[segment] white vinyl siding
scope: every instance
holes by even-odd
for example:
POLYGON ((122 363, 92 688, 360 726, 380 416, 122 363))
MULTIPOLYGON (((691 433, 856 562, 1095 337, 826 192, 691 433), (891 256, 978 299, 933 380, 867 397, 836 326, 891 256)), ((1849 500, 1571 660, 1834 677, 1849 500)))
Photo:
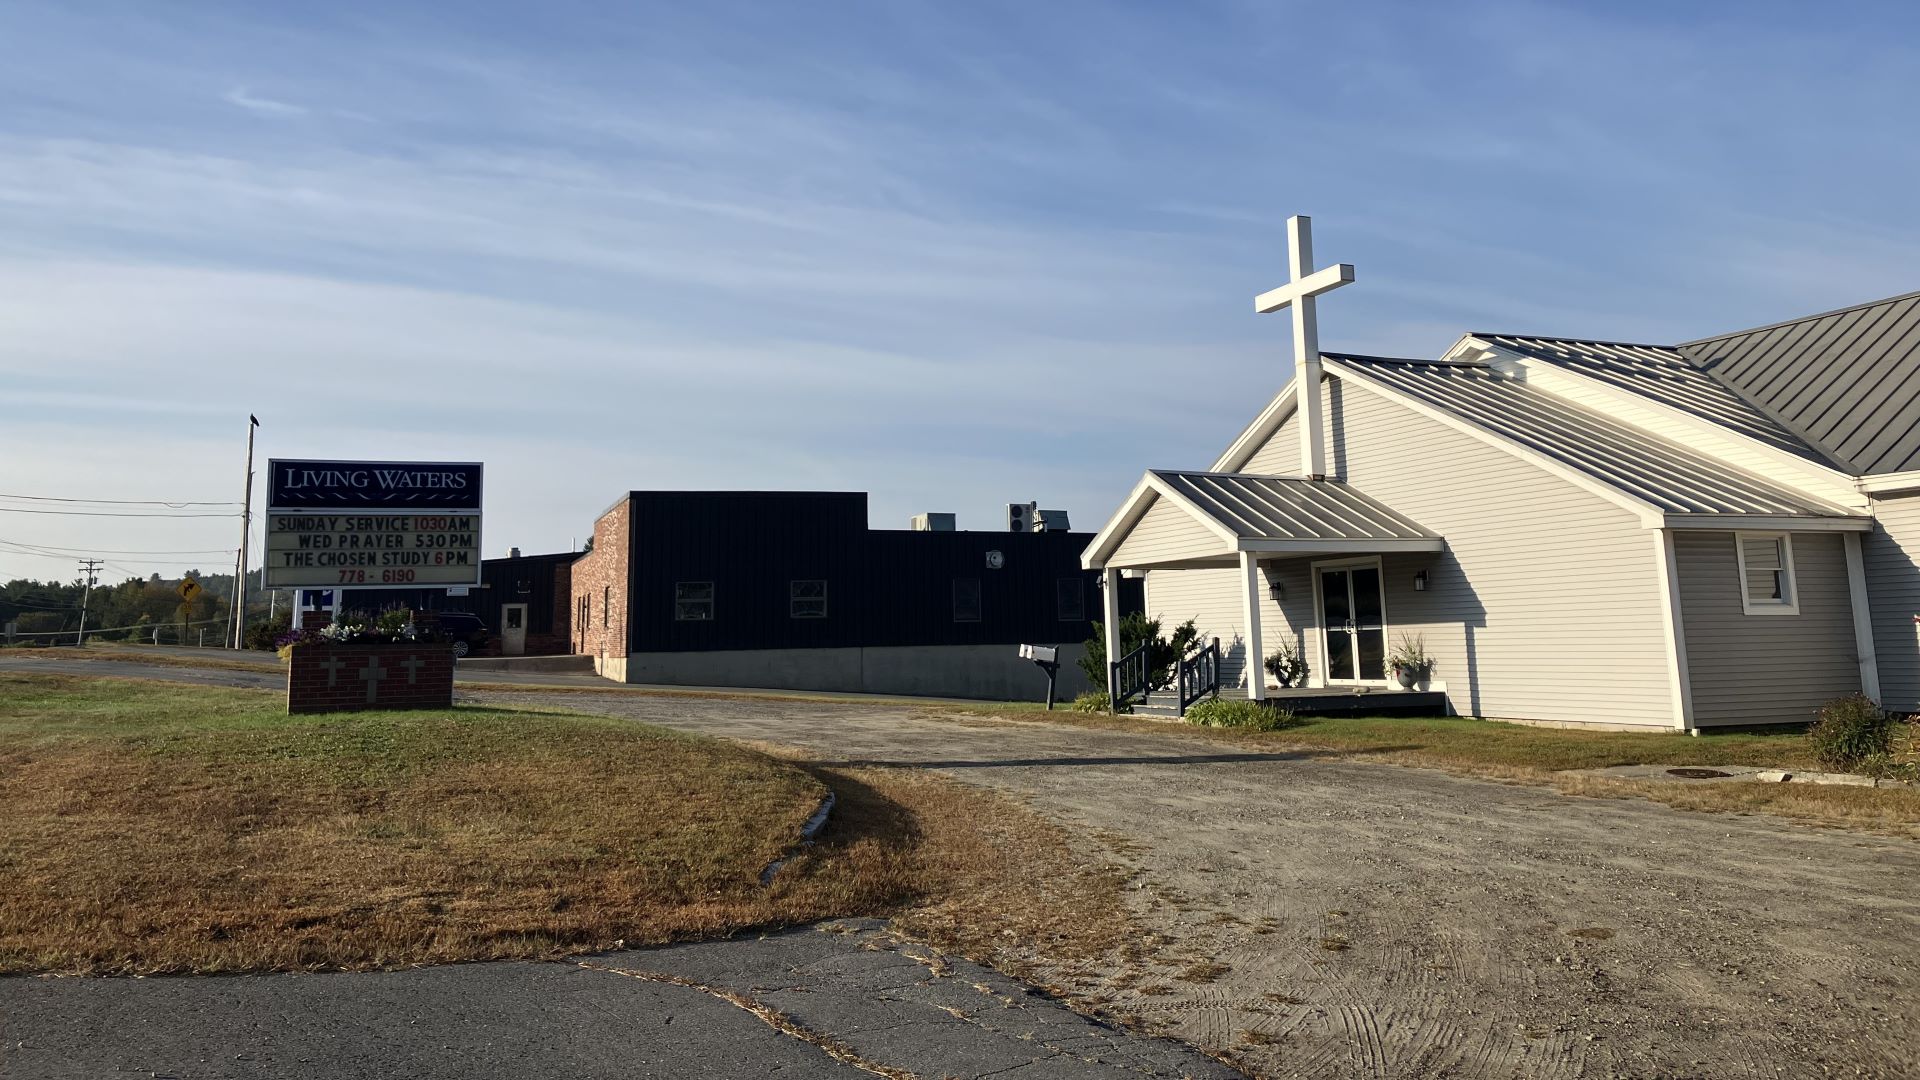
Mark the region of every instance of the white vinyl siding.
POLYGON ((1876 527, 1863 538, 1863 557, 1883 704, 1890 710, 1905 712, 1920 711, 1920 631, 1913 618, 1920 610, 1920 491, 1908 495, 1878 499, 1873 504, 1876 527))
MULTIPOLYGON (((1328 380, 1328 465, 1334 475, 1447 539, 1447 552, 1389 558, 1384 562, 1389 635, 1421 633, 1455 711, 1470 715, 1671 728, 1675 726, 1653 542, 1634 514, 1552 473, 1363 388, 1328 380), (1426 591, 1412 591, 1412 573, 1422 568, 1430 574, 1426 591)), ((1307 639, 1316 683, 1325 675, 1324 657, 1310 625, 1312 596, 1302 563, 1297 572, 1302 588, 1287 585, 1287 627, 1262 620, 1270 641, 1286 635, 1307 639)), ((1298 456, 1297 421, 1290 419, 1253 456, 1245 472, 1292 472, 1298 456)))
POLYGON ((1219 535, 1198 522, 1191 514, 1164 497, 1157 497, 1124 541, 1107 560, 1109 565, 1127 567, 1173 562, 1205 555, 1219 556, 1226 547, 1226 541, 1219 535))
POLYGON ((1246 654, 1242 623, 1241 577, 1238 568, 1215 569, 1157 570, 1146 574, 1145 609, 1149 617, 1160 620, 1162 633, 1170 636, 1173 629, 1190 618, 1195 620, 1201 644, 1217 636, 1222 646, 1221 686, 1245 686, 1246 654))
POLYGON ((1860 690, 1858 657, 1842 537, 1836 533, 1794 533, 1790 542, 1800 612, 1794 617, 1754 618, 1744 612, 1735 537, 1750 541, 1762 535, 1712 531, 1674 530, 1675 560, 1696 725, 1700 727, 1807 722, 1824 701, 1860 690))

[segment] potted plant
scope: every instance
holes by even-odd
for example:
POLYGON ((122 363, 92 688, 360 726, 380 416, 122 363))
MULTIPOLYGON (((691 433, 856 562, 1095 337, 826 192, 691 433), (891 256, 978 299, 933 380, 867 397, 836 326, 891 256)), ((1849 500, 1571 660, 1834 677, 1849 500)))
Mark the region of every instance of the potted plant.
POLYGON ((1309 666, 1303 653, 1290 642, 1285 642, 1264 660, 1265 670, 1277 680, 1282 688, 1304 686, 1309 675, 1309 666))
POLYGON ((1429 679, 1434 666, 1434 660, 1424 652, 1424 635, 1410 635, 1402 634, 1388 658, 1388 663, 1402 689, 1411 689, 1429 679))

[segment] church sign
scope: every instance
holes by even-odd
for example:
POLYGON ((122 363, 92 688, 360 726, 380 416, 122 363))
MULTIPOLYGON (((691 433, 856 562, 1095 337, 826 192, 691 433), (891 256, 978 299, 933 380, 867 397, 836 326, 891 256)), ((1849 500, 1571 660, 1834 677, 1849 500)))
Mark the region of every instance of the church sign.
POLYGON ((269 498, 265 520, 264 588, 360 588, 476 585, 480 580, 482 466, 477 463, 430 463, 285 460, 270 460, 269 498))

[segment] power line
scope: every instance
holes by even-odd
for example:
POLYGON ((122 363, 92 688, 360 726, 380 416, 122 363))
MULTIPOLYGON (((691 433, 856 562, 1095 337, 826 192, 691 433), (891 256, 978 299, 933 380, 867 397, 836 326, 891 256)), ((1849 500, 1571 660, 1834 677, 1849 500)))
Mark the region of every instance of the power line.
POLYGON ((0 493, 0 498, 21 500, 118 505, 153 505, 177 508, 192 506, 236 506, 241 505, 236 501, 189 501, 102 499, 37 496, 0 493))
MULTIPOLYGON (((119 568, 128 573, 120 564, 174 566, 184 566, 193 567, 201 565, 205 560, 201 559, 123 559, 105 564, 111 567, 119 568)), ((42 551, 0 543, 0 554, 16 554, 65 561, 75 558, 73 553, 42 551)), ((227 554, 227 552, 216 552, 213 554, 227 554)))
POLYGON ((95 516, 129 518, 228 518, 242 516, 238 513, 147 513, 64 510, 49 510, 0 506, 0 512, 73 516, 95 516))
POLYGON ((43 551, 60 551, 83 554, 90 553, 135 555, 140 554, 181 554, 222 555, 230 553, 233 549, 108 549, 63 547, 52 545, 30 544, 25 542, 0 539, 0 543, 32 548, 43 551))

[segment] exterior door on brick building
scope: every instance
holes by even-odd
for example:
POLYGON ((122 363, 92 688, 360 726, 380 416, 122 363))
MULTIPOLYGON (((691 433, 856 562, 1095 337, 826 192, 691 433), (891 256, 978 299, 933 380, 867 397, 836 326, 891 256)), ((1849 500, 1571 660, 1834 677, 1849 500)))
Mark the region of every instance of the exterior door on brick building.
POLYGON ((524 654, 527 628, 526 620, 528 605, 524 603, 502 604, 501 615, 501 643, 503 655, 516 656, 524 654))

